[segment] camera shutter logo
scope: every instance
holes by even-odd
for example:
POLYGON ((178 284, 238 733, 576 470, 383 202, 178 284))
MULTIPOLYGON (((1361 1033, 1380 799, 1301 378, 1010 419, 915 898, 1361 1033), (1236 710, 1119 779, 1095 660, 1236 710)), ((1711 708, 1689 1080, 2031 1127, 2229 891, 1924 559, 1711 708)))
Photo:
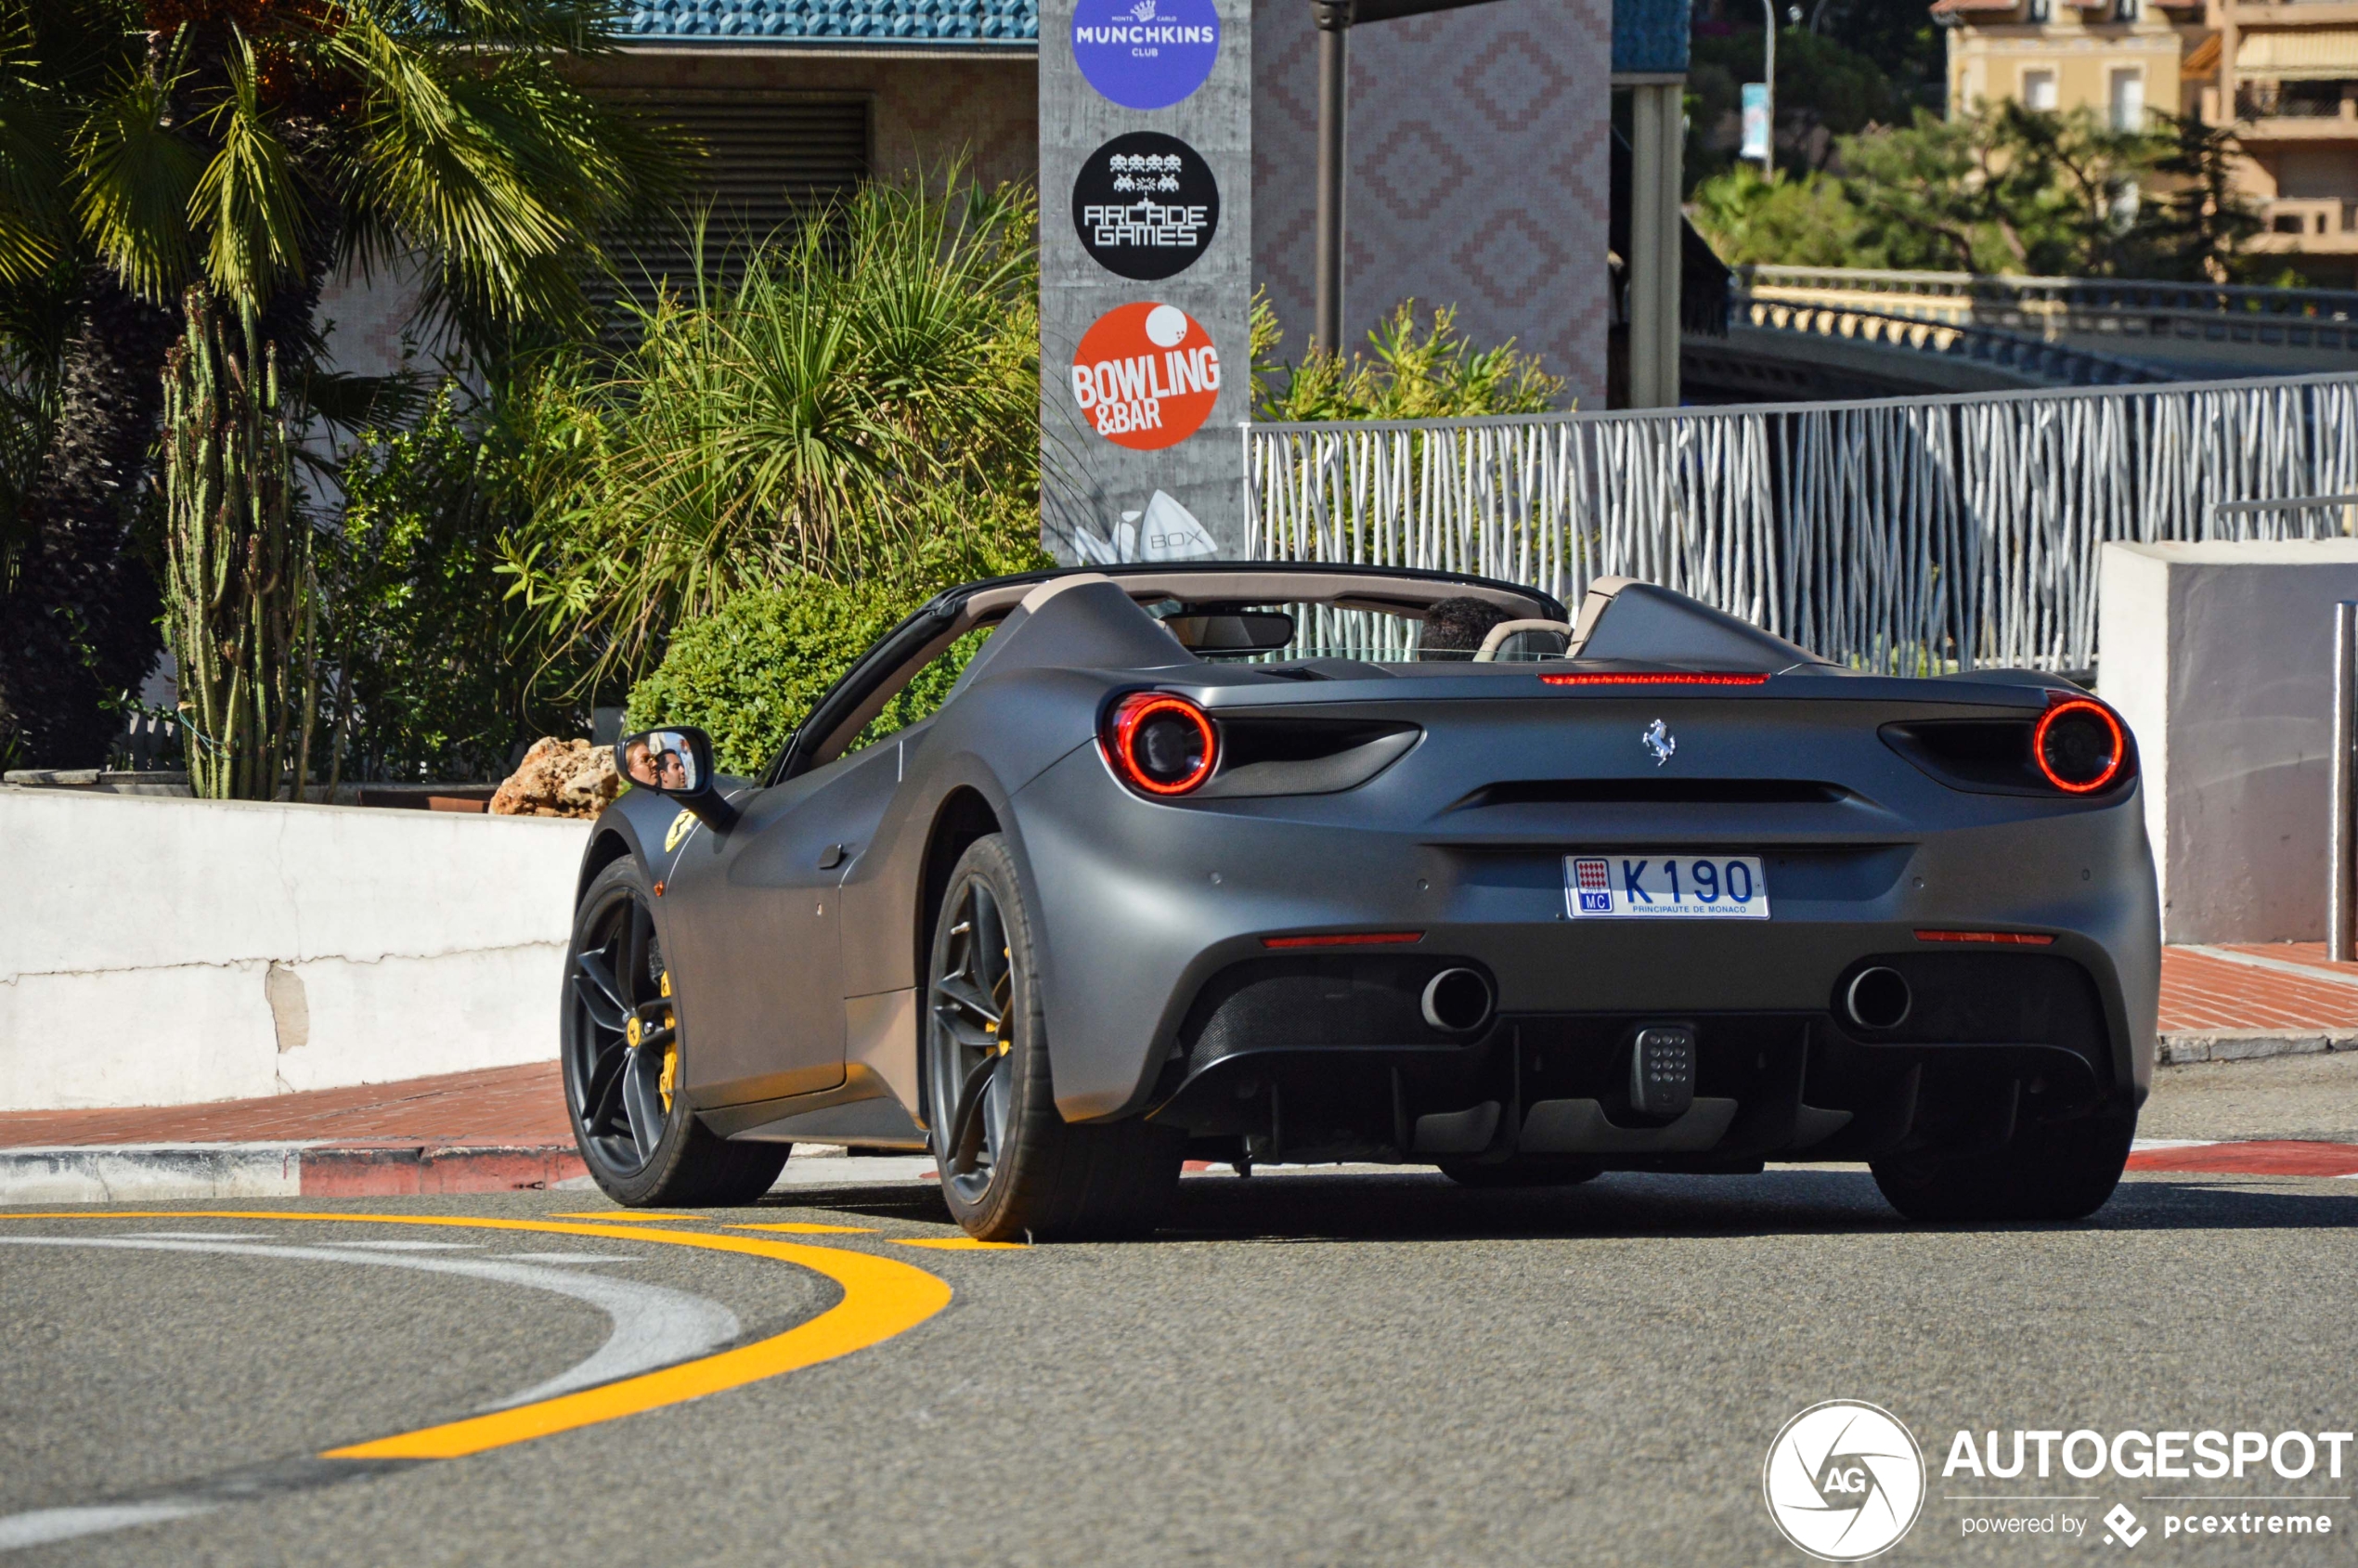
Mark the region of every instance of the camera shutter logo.
POLYGON ((1905 1536, 1920 1514, 1925 1493, 1925 1471, 1920 1449, 1904 1424, 1878 1406, 1859 1401, 1832 1400, 1809 1407, 1789 1420, 1772 1442, 1763 1471, 1763 1493, 1771 1518, 1789 1541, 1812 1557, 1837 1563, 1860 1561, 1880 1554, 1905 1536))
POLYGON ((1094 261, 1120 277, 1141 281, 1161 280, 1185 270, 1202 255, 1218 229, 1219 192, 1211 167, 1200 154, 1180 138, 1154 132, 1134 132, 1110 139, 1085 160, 1072 189, 1072 218, 1078 237, 1094 261))

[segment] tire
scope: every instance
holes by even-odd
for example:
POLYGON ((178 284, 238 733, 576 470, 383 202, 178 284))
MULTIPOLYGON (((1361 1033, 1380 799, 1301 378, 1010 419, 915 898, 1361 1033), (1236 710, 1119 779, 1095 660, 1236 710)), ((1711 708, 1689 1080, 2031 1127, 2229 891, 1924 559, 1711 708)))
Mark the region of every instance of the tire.
POLYGON ((1032 918, 1004 837, 993 834, 971 844, 951 874, 928 954, 925 1072, 930 1135, 944 1200, 967 1234, 986 1240, 1105 1238, 1149 1232, 1174 1195, 1185 1151, 1185 1134, 1139 1121, 1078 1124, 1066 1122, 1056 1107, 1032 918))
POLYGON ((790 1151, 789 1144, 732 1143, 711 1134, 669 1085, 679 1081, 683 1042, 667 1001, 675 1000, 653 918, 651 890, 635 859, 626 856, 602 870, 580 901, 569 945, 562 1012, 561 1054, 564 1093, 577 1147, 593 1180, 608 1197, 625 1207, 734 1205, 754 1203, 773 1185, 790 1151), (634 1014, 640 1029, 637 1043, 629 1039, 634 1014))
POLYGON ((1443 1161, 1439 1166, 1441 1173, 1455 1184, 1473 1189, 1501 1189, 1561 1187, 1589 1182, 1603 1173, 1600 1166, 1575 1160, 1532 1157, 1488 1164, 1473 1161, 1443 1161))
POLYGON ((2021 1127, 2009 1144, 1989 1152, 1956 1157, 1924 1154, 1871 1161, 1874 1180, 1888 1202, 1905 1217, 1919 1222, 2066 1222, 2087 1217, 2104 1205, 2118 1186, 2129 1154, 2136 1122, 2133 1112, 2021 1127))

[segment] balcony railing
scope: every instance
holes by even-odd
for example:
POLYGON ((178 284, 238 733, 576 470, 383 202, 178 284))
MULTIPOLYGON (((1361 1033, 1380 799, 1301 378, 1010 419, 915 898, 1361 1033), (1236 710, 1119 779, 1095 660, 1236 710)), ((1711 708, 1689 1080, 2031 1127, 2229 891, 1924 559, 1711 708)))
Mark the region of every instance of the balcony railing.
POLYGON ((1738 269, 1740 287, 1750 300, 1860 308, 1917 319, 2034 334, 2051 340, 2067 335, 2195 340, 2358 352, 2358 292, 2122 279, 1997 277, 1964 273, 1760 266, 1738 269))

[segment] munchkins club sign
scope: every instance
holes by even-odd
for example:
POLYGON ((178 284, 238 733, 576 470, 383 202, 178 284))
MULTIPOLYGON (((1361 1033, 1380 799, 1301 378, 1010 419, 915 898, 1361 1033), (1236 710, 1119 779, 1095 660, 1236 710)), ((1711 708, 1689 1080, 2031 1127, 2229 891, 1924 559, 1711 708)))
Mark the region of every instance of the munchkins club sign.
POLYGON ((1098 434, 1117 445, 1137 451, 1173 447, 1195 433, 1211 413, 1221 384, 1221 363, 1208 330, 1175 305, 1134 301, 1102 315, 1082 337, 1072 364, 1070 383, 1078 408, 1098 434))

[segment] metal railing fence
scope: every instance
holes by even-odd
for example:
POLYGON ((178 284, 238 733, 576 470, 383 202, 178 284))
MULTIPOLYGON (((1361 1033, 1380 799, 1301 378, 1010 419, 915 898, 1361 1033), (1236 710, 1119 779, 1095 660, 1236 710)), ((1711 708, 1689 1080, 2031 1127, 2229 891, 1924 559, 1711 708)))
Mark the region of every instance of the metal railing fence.
POLYGON ((2358 350, 2358 292, 2275 288, 2159 280, 1990 276, 1966 273, 1793 266, 1763 264, 1736 268, 1738 292, 1744 300, 1864 306, 1900 317, 2056 335, 2066 333, 2211 341, 2334 350, 2358 350))
POLYGON ((2041 337, 1971 324, 1943 321, 1896 312, 1760 299, 1739 293, 1732 302, 1730 314, 1735 324, 1944 356, 2012 372, 2035 385, 2114 385, 2174 382, 2183 379, 2171 371, 2116 355, 2094 352, 2041 337))
POLYGON ((2218 509, 2220 503, 2358 492, 2358 374, 2194 384, 1970 395, 1917 399, 1408 421, 1248 424, 1241 429, 1250 553, 1259 558, 1408 565, 1468 571, 1537 586, 1574 604, 1594 577, 1628 574, 1687 592, 1839 661, 1898 674, 2000 665, 2079 671, 2095 664, 2099 546, 2105 542, 2328 537, 2340 529, 2337 511, 2218 509))

